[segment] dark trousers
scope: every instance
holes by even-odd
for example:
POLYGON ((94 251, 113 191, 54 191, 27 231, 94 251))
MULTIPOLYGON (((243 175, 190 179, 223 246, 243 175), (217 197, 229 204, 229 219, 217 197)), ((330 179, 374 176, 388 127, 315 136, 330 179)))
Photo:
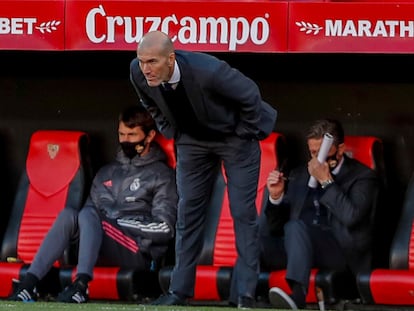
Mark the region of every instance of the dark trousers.
POLYGON ((102 219, 95 208, 87 206, 79 211, 71 208, 66 208, 59 214, 40 247, 28 271, 41 279, 45 276, 55 261, 61 258, 65 250, 72 244, 78 244, 78 256, 77 273, 89 274, 93 278, 93 268, 98 260, 100 264, 112 266, 120 266, 124 268, 150 269, 150 259, 139 251, 134 245, 134 237, 130 236, 120 227, 116 225, 115 221, 102 219))
POLYGON ((196 265, 203 243, 203 234, 206 211, 207 206, 216 174, 216 168, 223 162, 226 174, 231 214, 233 218, 238 256, 234 269, 230 294, 230 301, 236 303, 238 296, 249 296, 254 297, 257 283, 259 268, 259 253, 257 211, 255 203, 260 163, 260 150, 258 141, 252 140, 244 140, 236 136, 227 137, 220 141, 198 141, 186 135, 182 135, 177 140, 177 185, 179 198, 177 223, 176 228, 176 262, 171 278, 170 291, 189 297, 194 296, 195 274, 196 265))
POLYGON ((284 226, 285 236, 285 247, 287 258, 287 266, 286 279, 295 281, 303 285, 308 290, 311 268, 326 268, 340 270, 346 269, 346 259, 344 254, 338 243, 335 239, 331 230, 323 226, 307 225, 301 220, 291 220, 284 226))
POLYGON ((271 271, 285 269, 287 264, 286 254, 284 246, 284 236, 260 236, 260 251, 261 269, 265 271, 271 271))

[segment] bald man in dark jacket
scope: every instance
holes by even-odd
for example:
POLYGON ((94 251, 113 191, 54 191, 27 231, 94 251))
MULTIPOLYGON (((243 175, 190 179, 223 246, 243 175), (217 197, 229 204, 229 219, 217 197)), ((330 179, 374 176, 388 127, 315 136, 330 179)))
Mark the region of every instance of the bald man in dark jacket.
POLYGON ((154 31, 145 35, 138 45, 137 58, 133 60, 130 67, 131 81, 140 97, 141 103, 152 115, 159 129, 166 137, 175 138, 177 150, 177 183, 179 198, 176 244, 176 263, 172 275, 169 293, 153 303, 163 305, 181 305, 186 303, 186 299, 193 296, 197 258, 202 246, 203 222, 215 175, 216 168, 223 162, 227 177, 231 211, 233 216, 238 256, 234 269, 229 302, 243 308, 253 306, 259 268, 259 259, 257 213, 255 203, 260 163, 260 150, 258 141, 265 138, 274 129, 277 112, 270 105, 263 101, 257 85, 250 79, 226 63, 208 54, 180 51, 175 51, 172 42, 165 33, 154 31))

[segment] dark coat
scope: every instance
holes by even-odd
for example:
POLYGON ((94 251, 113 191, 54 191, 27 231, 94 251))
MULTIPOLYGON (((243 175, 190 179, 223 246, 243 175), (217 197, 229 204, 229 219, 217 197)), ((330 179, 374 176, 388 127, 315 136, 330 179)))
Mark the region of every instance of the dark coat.
MULTIPOLYGON (((350 267, 354 272, 369 268, 371 260, 373 227, 374 215, 379 193, 379 181, 375 172, 359 162, 344 155, 344 162, 338 175, 334 176, 335 183, 326 188, 318 202, 328 208, 328 219, 334 235, 344 252, 350 267)), ((307 166, 292 171, 289 177, 289 182, 287 191, 281 204, 276 206, 268 202, 265 212, 270 232, 280 232, 288 218, 293 219, 299 219, 309 189, 307 185, 309 178, 307 166)))
MULTIPOLYGON (((213 56, 203 53, 176 51, 176 58, 181 74, 181 80, 198 121, 204 126, 216 132, 227 134, 235 134, 243 138, 263 140, 274 129, 277 113, 275 109, 261 99, 260 91, 255 83, 237 70, 231 67, 225 62, 220 60, 213 56)), ((176 122, 158 87, 149 87, 139 67, 138 60, 134 59, 130 66, 130 79, 141 100, 141 104, 149 111, 155 120, 160 131, 168 138, 175 138, 177 134, 176 122)))
POLYGON ((137 229, 129 231, 136 237, 141 250, 152 254, 154 259, 163 255, 174 236, 177 213, 178 196, 176 187, 174 170, 167 165, 166 155, 157 143, 152 143, 149 153, 144 156, 137 155, 131 160, 125 156, 123 152, 119 150, 115 159, 101 168, 95 176, 88 199, 85 205, 98 209, 99 213, 110 219, 134 218, 145 224, 165 222, 170 230, 146 231, 137 229))

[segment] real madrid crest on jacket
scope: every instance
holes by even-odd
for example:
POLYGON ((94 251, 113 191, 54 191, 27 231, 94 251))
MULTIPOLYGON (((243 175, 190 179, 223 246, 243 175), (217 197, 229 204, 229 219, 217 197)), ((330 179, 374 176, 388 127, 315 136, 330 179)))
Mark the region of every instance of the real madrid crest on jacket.
POLYGON ((141 251, 149 252, 155 258, 164 253, 166 246, 162 242, 169 241, 174 234, 174 227, 176 216, 175 208, 177 199, 175 187, 159 187, 175 181, 173 170, 166 165, 166 156, 157 143, 153 142, 149 153, 144 156, 136 156, 130 160, 120 149, 115 160, 99 170, 92 186, 94 191, 91 191, 91 199, 93 203, 106 217, 117 220, 118 224, 127 227, 129 231, 139 239, 138 243, 141 251), (159 190, 164 188, 164 192, 159 190))

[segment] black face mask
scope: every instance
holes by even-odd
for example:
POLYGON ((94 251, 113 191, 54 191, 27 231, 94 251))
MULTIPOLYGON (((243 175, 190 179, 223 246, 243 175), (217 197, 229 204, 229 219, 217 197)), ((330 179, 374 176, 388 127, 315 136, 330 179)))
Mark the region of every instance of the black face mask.
POLYGON ((136 155, 140 155, 143 151, 144 150, 146 145, 145 142, 145 138, 140 141, 136 142, 124 142, 120 143, 121 148, 126 156, 127 157, 130 159, 134 158, 136 155))
POLYGON ((338 164, 337 155, 338 151, 336 151, 333 155, 326 158, 326 162, 328 163, 329 168, 331 172, 336 168, 338 164))

